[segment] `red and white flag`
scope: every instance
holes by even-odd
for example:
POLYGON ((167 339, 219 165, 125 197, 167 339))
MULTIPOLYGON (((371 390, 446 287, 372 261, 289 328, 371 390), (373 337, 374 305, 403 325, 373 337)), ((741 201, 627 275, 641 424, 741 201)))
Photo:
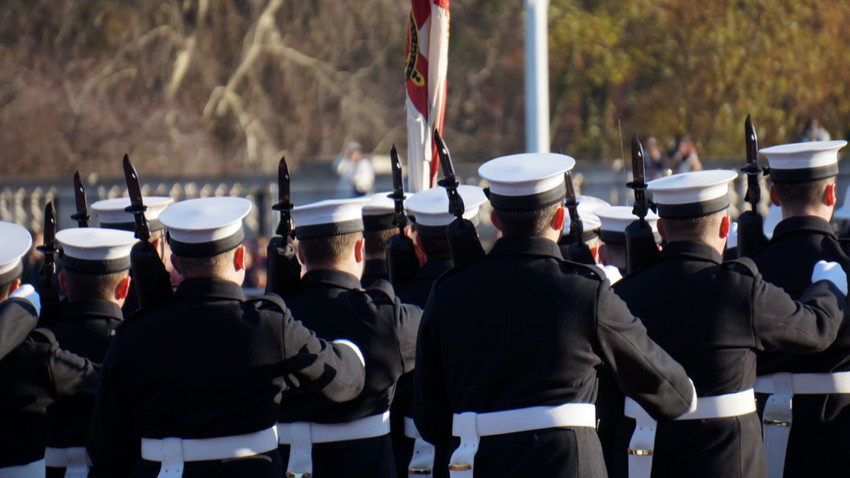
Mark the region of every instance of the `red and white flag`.
POLYGON ((434 128, 442 133, 445 108, 449 31, 449 0, 411 0, 411 6, 407 42, 406 81, 406 99, 408 142, 408 189, 413 193, 433 187, 439 163, 436 147, 432 140, 434 128))

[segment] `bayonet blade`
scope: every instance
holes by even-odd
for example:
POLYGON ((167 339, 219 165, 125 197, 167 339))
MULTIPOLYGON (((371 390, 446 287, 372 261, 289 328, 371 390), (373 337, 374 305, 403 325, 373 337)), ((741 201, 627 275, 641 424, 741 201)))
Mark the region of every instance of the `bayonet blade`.
POLYGON ((634 134, 631 142, 632 156, 632 167, 634 182, 637 184, 645 184, 644 161, 644 156, 645 154, 642 145, 639 140, 637 134, 634 134))
POLYGON ((402 168, 396 147, 393 143, 391 150, 391 164, 393 184, 393 196, 396 198, 404 198, 404 192, 402 172, 402 168))
POLYGON ((438 130, 436 128, 434 131, 433 139, 436 145, 440 162, 441 168, 446 179, 454 184, 457 184, 455 170, 451 160, 451 156, 447 147, 440 135, 438 130))
POLYGON ((123 168, 130 200, 130 206, 124 210, 133 214, 136 223, 135 232, 136 238, 146 243, 150 237, 150 228, 144 213, 146 208, 143 203, 140 182, 136 169, 130 161, 129 157, 126 153, 123 158, 123 168))
POLYGON ((746 155, 747 167, 754 170, 758 169, 758 141, 755 129, 751 119, 751 115, 748 114, 745 123, 746 147, 746 155))
POLYGON ((279 203, 287 206, 290 204, 291 194, 291 178, 287 163, 286 164, 285 156, 282 156, 279 162, 278 173, 278 184, 279 188, 278 195, 279 203))
POLYGON ((747 189, 745 193, 745 201, 750 204, 755 212, 760 201, 760 186, 758 177, 762 170, 758 166, 758 142, 756 132, 749 113, 745 122, 746 160, 746 165, 742 170, 747 176, 747 189))
POLYGON ((570 171, 566 171, 564 174, 565 178, 566 194, 566 205, 577 204, 577 198, 574 187, 570 171))
POLYGON ((55 252, 55 236, 56 230, 55 209, 52 201, 48 201, 45 206, 44 213, 44 228, 43 232, 44 238, 44 245, 46 252, 55 252))
POLYGON ((76 213, 70 217, 77 222, 79 227, 88 227, 88 221, 90 218, 87 211, 87 201, 85 189, 81 181, 78 169, 74 174, 74 191, 75 197, 76 213))

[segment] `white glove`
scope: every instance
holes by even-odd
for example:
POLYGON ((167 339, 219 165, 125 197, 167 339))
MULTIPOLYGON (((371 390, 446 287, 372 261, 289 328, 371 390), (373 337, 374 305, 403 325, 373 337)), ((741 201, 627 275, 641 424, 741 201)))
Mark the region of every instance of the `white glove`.
POLYGON ((820 259, 814 266, 812 274, 812 283, 822 280, 827 280, 831 282, 845 295, 847 295, 848 285, 847 276, 845 272, 837 262, 828 262, 820 259))
POLYGON ((34 307, 36 311, 36 315, 40 315, 41 309, 40 296, 31 284, 23 284, 11 293, 9 297, 15 297, 24 299, 31 303, 34 307))
POLYGON ((622 279, 622 275, 617 267, 612 265, 606 265, 602 267, 606 277, 609 281, 611 285, 613 285, 622 279))

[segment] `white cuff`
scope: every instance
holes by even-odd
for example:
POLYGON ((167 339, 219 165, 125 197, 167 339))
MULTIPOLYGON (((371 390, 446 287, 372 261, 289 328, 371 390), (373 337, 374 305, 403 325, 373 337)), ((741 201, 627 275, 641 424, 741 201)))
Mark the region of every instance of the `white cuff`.
POLYGON ((357 356, 362 365, 365 367, 365 360, 363 355, 360 349, 357 345, 350 341, 346 339, 337 339, 332 341, 332 343, 344 345, 350 347, 354 352, 357 356))

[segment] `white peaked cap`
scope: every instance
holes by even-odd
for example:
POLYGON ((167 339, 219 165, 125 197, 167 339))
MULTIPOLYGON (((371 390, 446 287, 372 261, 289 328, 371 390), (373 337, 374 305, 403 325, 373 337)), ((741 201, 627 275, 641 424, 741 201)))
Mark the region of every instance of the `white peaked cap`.
POLYGON ((182 201, 169 206, 160 214, 159 219, 168 230, 169 242, 173 252, 179 256, 192 257, 209 257, 237 248, 242 242, 244 236, 242 220, 250 212, 252 205, 247 199, 236 197, 208 197, 182 201))
POLYGON ((0 284, 5 284, 10 282, 21 274, 22 270, 22 264, 21 259, 29 250, 32 244, 32 238, 29 232, 23 227, 15 223, 0 221, 0 284))
MULTIPOLYGON (((594 212, 599 218, 601 222, 600 233, 600 237, 605 243, 620 244, 625 244, 625 231, 629 224, 639 219, 632 211, 633 206, 609 206, 596 209, 594 212)), ((656 237, 656 242, 659 242, 660 238, 658 234, 657 223, 659 216, 652 211, 648 211, 645 219, 651 228, 656 237)))
MULTIPOLYGON (((397 228, 394 224, 395 214, 395 201, 389 196, 393 193, 388 191, 376 193, 368 196, 369 201, 363 205, 362 212, 364 227, 364 231, 381 231, 397 228)), ((404 193, 405 198, 411 197, 411 193, 404 193)))
POLYGON ((554 204, 563 199, 565 192, 564 173, 574 168, 575 160, 569 156, 552 153, 526 153, 495 158, 481 165, 478 170, 479 175, 489 182, 488 196, 494 208, 520 211, 537 209, 554 204))
POLYGON ((296 238, 305 239, 320 237, 325 237, 363 231, 362 209, 365 204, 371 200, 368 196, 358 198, 326 200, 302 206, 296 207, 292 210, 292 215, 296 225, 296 238))
POLYGON ((648 190, 653 196, 653 200, 657 206, 658 213, 661 218, 678 219, 696 218, 719 212, 729 207, 729 184, 737 178, 738 172, 726 170, 705 170, 678 174, 657 179, 648 183, 648 190))
MULTIPOLYGON (((441 236, 445 236, 445 227, 455 220, 455 216, 449 212, 449 200, 445 189, 440 186, 415 193, 407 202, 405 207, 415 218, 417 232, 431 232, 441 236), (433 232, 429 228, 436 228, 433 232)), ((458 193, 464 202, 464 209, 463 218, 477 224, 480 207, 487 199, 482 188, 470 185, 458 185, 458 193)))
POLYGON ((834 211, 834 219, 841 219, 843 220, 850 219, 850 187, 849 185, 846 191, 845 190, 844 202, 842 206, 838 208, 834 211))
MULTIPOLYGON (((133 214, 124 210, 131 205, 130 199, 126 197, 95 201, 90 207, 98 217, 101 227, 114 229, 131 230, 135 230, 135 220, 133 214)), ((173 201, 172 197, 158 196, 144 196, 143 203, 146 208, 145 213, 145 217, 149 223, 151 230, 156 230, 163 229, 158 219, 160 215, 173 201)))
POLYGON ((836 141, 816 141, 786 144, 760 149, 759 153, 763 154, 768 160, 770 168, 770 175, 771 181, 779 183, 784 182, 804 182, 824 179, 838 175, 838 151, 848 143, 842 139, 836 141))
POLYGON ((63 253, 62 261, 65 268, 74 271, 88 273, 109 273, 122 271, 130 269, 130 251, 137 240, 132 232, 122 230, 103 228, 74 228, 60 231, 56 233, 56 240, 62 245, 63 253))

